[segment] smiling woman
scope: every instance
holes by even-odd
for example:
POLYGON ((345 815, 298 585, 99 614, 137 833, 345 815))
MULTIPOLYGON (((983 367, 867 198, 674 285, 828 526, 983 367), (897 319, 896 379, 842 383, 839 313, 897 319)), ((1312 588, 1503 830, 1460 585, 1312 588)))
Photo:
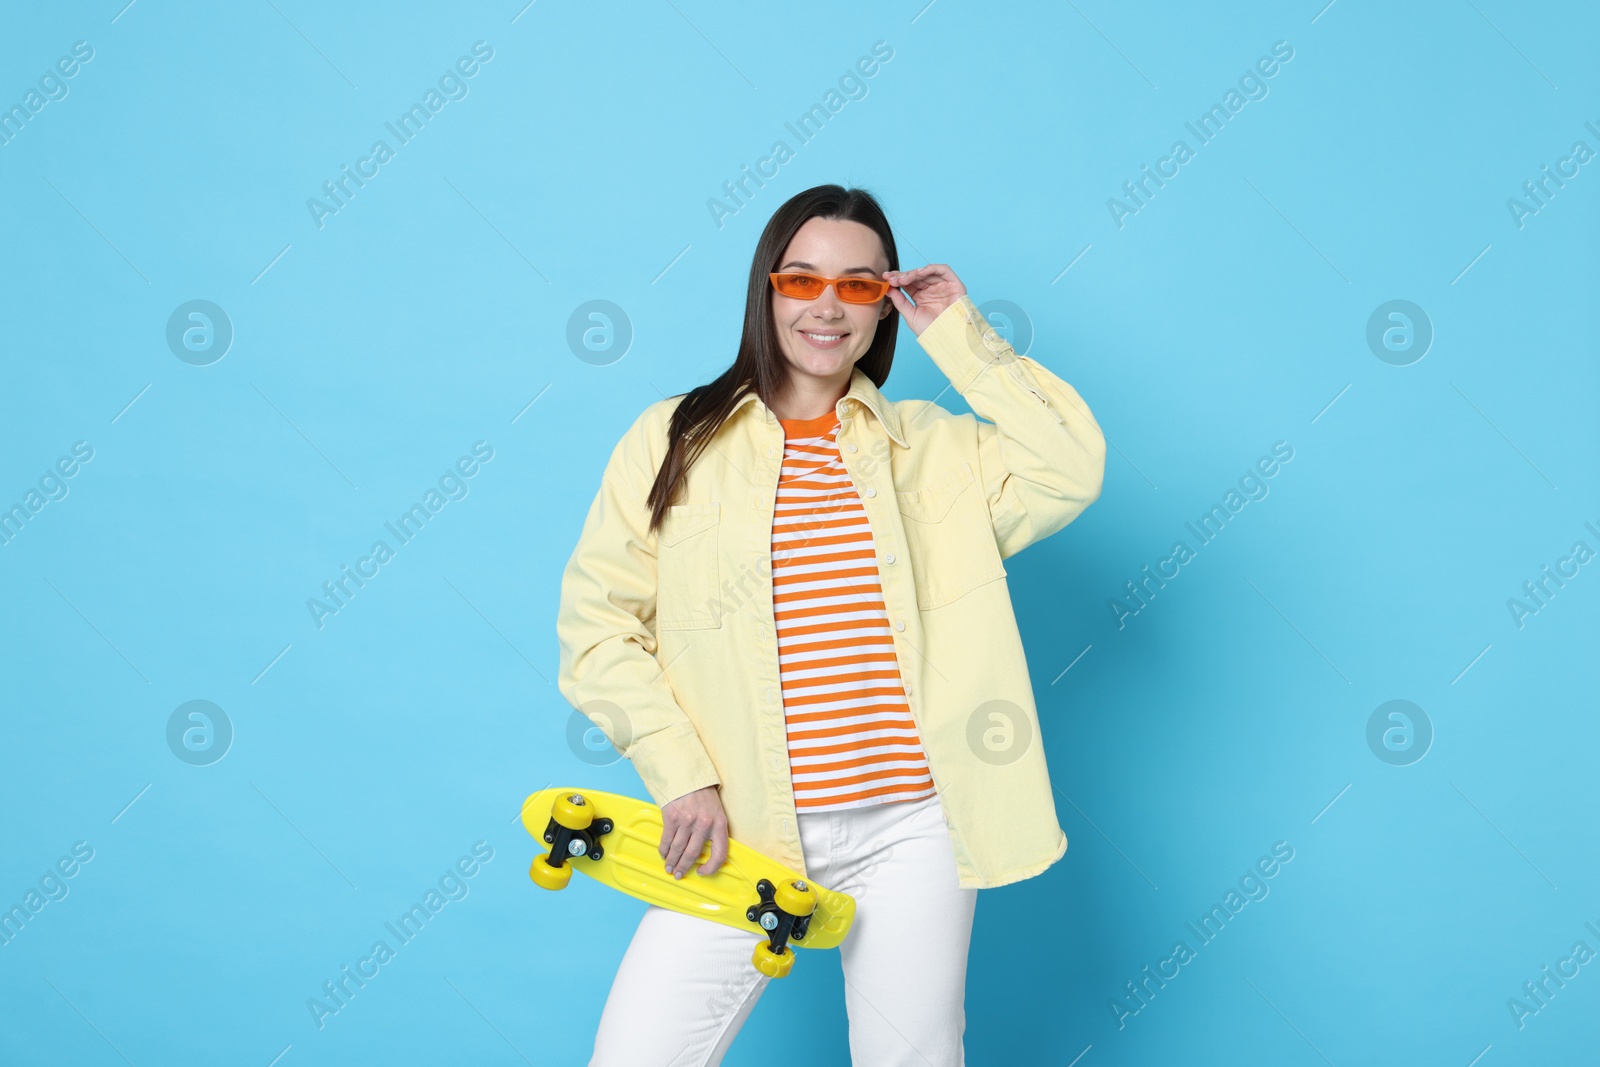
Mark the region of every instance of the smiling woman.
MULTIPOLYGON (((900 270, 894 236, 876 200, 867 191, 826 184, 795 195, 771 217, 752 255, 741 342, 730 367, 709 383, 649 405, 614 448, 561 583, 559 689, 629 759, 663 814, 659 856, 676 878, 715 874, 728 858, 730 836, 827 887, 858 896, 857 923, 840 947, 854 1063, 902 1063, 908 1041, 925 1064, 961 1063, 965 969, 976 891, 1039 875, 1065 853, 1003 560, 1072 522, 1100 493, 1106 441, 1074 387, 1012 348, 985 320, 947 264, 900 270), (901 320, 974 413, 955 415, 924 399, 891 401, 884 394, 901 320), (597 711, 624 707, 628 726, 620 732, 597 711)), ((750 968, 749 934, 652 905, 639 924, 603 1011, 591 1065, 718 1064, 769 979, 750 968), (733 983, 726 996, 704 996, 719 980, 733 983)))

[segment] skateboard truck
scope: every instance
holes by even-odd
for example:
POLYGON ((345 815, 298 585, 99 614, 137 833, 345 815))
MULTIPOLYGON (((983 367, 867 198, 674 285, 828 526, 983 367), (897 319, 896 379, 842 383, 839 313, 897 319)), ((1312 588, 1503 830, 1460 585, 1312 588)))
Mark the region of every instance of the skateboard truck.
POLYGON ((572 793, 555 799, 551 817, 543 834, 543 840, 552 847, 534 860, 529 872, 531 880, 542 888, 553 890, 562 889, 569 883, 572 871, 566 860, 584 857, 596 862, 605 854, 600 839, 614 828, 610 818, 594 818, 594 807, 582 793, 572 793))
POLYGON ((775 885, 764 877, 757 882, 756 889, 761 902, 747 909, 746 917, 767 932, 768 940, 755 946, 752 962, 761 973, 769 977, 778 978, 786 976, 793 966, 794 954, 787 944, 790 939, 803 940, 817 904, 817 898, 809 883, 802 879, 795 879, 775 885))

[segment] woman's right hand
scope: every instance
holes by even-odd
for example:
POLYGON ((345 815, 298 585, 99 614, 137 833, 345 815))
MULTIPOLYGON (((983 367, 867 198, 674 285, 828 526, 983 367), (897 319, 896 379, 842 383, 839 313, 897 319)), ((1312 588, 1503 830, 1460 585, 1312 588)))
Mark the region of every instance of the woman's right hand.
POLYGON ((711 875, 726 861, 728 853, 728 835, 726 815, 720 800, 719 786, 713 785, 690 792, 662 806, 663 832, 658 852, 664 857, 666 870, 680 879, 698 857, 707 840, 711 841, 711 850, 706 862, 696 869, 698 874, 711 875))

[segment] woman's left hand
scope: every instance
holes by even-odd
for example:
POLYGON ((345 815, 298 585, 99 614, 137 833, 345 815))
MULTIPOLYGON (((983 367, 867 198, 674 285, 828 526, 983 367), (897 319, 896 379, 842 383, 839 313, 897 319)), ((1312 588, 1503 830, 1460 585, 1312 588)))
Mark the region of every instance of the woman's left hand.
POLYGON ((882 278, 891 284, 889 295, 891 301, 915 334, 919 335, 941 313, 967 293, 965 287, 948 266, 943 264, 931 264, 908 271, 885 271, 882 278))

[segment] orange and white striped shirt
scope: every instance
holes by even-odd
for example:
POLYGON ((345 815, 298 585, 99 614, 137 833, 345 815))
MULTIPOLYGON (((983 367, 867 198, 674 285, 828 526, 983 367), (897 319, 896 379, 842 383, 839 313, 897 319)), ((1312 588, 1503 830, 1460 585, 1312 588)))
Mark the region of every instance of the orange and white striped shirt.
POLYGON ((772 533, 772 592, 791 774, 796 810, 814 812, 921 799, 936 792, 922 745, 907 705, 884 602, 871 527, 855 487, 843 465, 836 440, 840 422, 836 411, 811 419, 779 419, 785 431, 784 457, 777 488, 772 533))

